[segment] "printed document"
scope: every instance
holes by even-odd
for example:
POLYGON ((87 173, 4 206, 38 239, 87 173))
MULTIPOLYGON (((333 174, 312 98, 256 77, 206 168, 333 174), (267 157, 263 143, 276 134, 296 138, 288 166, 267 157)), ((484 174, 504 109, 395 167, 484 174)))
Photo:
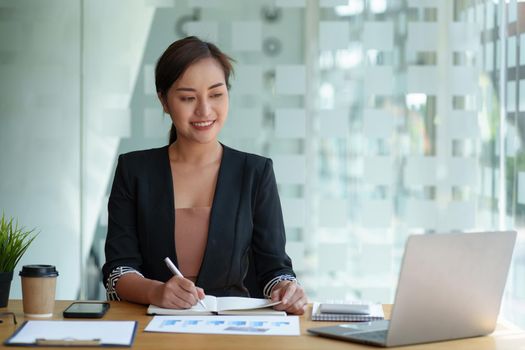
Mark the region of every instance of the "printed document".
POLYGON ((154 316, 144 331, 155 332, 190 333, 209 334, 230 334, 253 335, 279 335, 296 336, 300 335, 299 321, 298 316, 154 316))

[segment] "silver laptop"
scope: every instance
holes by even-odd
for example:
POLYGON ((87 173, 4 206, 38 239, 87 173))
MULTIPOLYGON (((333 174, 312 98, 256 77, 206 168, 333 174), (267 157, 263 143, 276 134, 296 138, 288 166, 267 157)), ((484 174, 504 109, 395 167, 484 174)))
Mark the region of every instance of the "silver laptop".
POLYGON ((492 332, 495 328, 516 238, 516 232, 493 232, 411 235, 407 241, 390 321, 378 321, 361 324, 357 323, 349 323, 333 326, 307 329, 313 334, 384 347, 388 347, 472 337, 486 335, 492 332))

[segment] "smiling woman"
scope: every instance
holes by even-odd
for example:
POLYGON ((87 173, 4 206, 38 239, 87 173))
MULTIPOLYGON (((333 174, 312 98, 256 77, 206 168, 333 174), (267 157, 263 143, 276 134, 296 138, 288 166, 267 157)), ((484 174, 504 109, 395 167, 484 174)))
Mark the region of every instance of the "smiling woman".
POLYGON ((220 64, 213 58, 203 58, 189 67, 180 78, 176 80, 166 93, 158 92, 159 98, 163 106, 164 112, 170 115, 173 123, 171 134, 176 135, 172 141, 184 139, 184 142, 193 141, 201 143, 207 143, 216 138, 226 120, 228 111, 228 93, 222 68, 220 64))
POLYGON ((103 268, 104 280, 109 299, 119 299, 171 308, 190 308, 207 294, 219 296, 249 296, 254 293, 282 302, 274 308, 296 314, 302 314, 307 301, 303 288, 297 283, 290 259, 285 251, 286 238, 281 207, 271 159, 235 150, 219 143, 217 137, 227 118, 229 105, 229 77, 232 71, 231 59, 212 44, 192 36, 171 44, 158 61, 155 73, 157 93, 164 112, 170 115, 172 122, 169 145, 161 148, 129 153, 120 156, 109 201, 109 218, 106 242, 106 262, 103 268), (162 261, 169 256, 185 277, 173 276, 162 261), (255 292, 248 289, 245 280, 249 270, 254 271, 257 287, 255 292))
MULTIPOLYGON (((170 144, 176 140, 178 135, 174 115, 177 111, 170 111, 169 106, 176 107, 180 105, 176 101, 168 102, 172 98, 177 98, 182 102, 188 102, 187 111, 193 107, 189 106, 199 101, 197 114, 208 113, 206 101, 203 97, 221 98, 225 118, 228 112, 228 101, 229 77, 233 71, 232 58, 221 52, 214 44, 205 42, 195 37, 188 37, 177 41, 170 45, 159 59, 155 71, 155 82, 157 93, 165 112, 171 116, 173 122, 170 134, 170 144), (209 80, 212 84, 205 87, 196 85, 205 84, 209 80), (211 72, 212 76, 206 74, 211 72)), ((206 120, 196 120, 195 122, 205 124, 206 120)))

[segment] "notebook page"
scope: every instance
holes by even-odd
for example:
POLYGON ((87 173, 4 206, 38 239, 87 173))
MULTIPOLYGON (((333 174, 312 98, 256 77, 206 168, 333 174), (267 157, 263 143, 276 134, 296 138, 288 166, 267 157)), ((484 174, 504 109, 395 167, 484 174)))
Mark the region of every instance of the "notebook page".
POLYGON ((217 300, 217 311, 230 310, 239 310, 254 309, 263 308, 279 304, 281 302, 273 302, 268 299, 249 298, 241 297, 218 297, 217 300))
POLYGON ((217 301, 215 296, 207 295, 202 301, 206 306, 206 310, 198 303, 188 309, 177 309, 163 308, 152 304, 148 307, 147 314, 172 315, 185 315, 209 313, 210 314, 217 311, 217 301))

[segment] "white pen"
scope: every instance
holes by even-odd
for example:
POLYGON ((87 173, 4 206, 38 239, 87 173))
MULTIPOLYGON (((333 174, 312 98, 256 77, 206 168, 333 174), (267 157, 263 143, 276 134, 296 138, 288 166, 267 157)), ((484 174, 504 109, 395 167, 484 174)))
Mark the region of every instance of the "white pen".
MULTIPOLYGON (((164 260, 167 266, 174 275, 184 278, 184 277, 180 271, 178 269, 173 263, 169 257, 166 257, 164 260)), ((206 307, 202 300, 199 299, 198 301, 201 306, 206 310, 208 309, 206 307)))

